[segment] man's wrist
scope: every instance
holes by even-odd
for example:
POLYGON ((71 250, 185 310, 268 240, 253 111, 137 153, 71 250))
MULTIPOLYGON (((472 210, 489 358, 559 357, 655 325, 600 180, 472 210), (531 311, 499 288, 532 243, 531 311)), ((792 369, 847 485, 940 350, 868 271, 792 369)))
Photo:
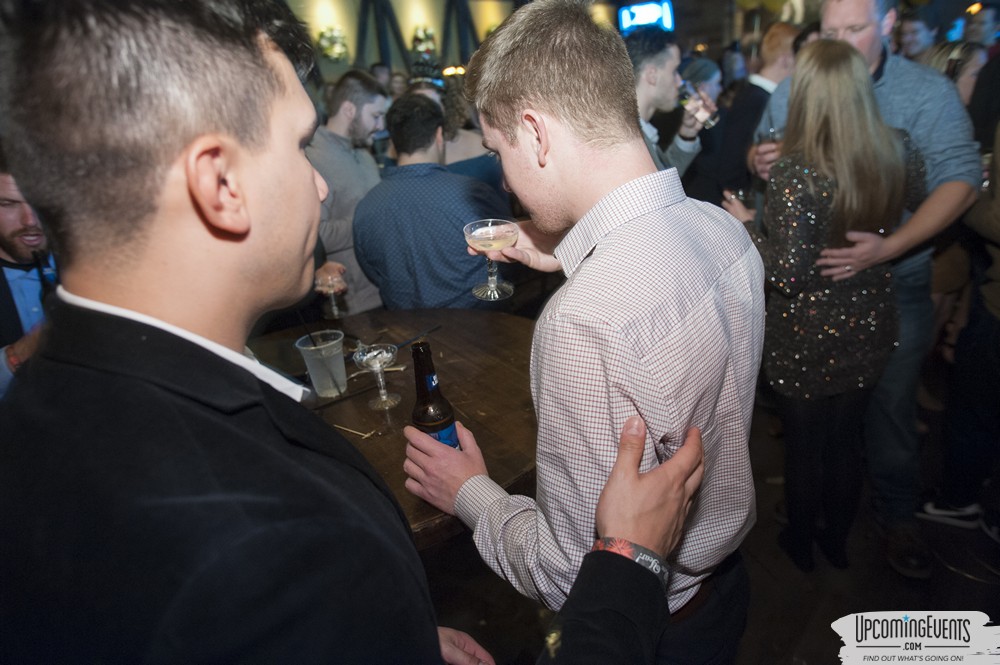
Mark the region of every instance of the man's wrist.
POLYGON ((596 540, 591 551, 609 551, 623 556, 644 567, 657 576, 666 588, 667 569, 661 557, 654 551, 622 538, 603 537, 596 540))
POLYGON ((17 354, 12 345, 9 345, 4 348, 5 361, 11 373, 15 373, 24 361, 17 354))

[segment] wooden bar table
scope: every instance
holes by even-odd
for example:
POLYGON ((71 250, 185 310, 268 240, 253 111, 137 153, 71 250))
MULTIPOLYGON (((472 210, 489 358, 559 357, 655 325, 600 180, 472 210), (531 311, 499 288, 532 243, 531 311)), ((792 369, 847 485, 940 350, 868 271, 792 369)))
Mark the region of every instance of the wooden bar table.
MULTIPOLYGON (((358 339, 367 344, 408 342, 426 331, 442 391, 454 407, 455 417, 475 434, 492 479, 504 487, 523 486, 533 480, 537 428, 530 393, 529 363, 533 320, 503 313, 476 310, 444 309, 396 311, 374 310, 335 321, 320 321, 255 338, 248 344, 262 362, 302 379, 305 373, 304 363, 292 343, 306 330, 339 329, 345 333, 345 354, 353 351, 358 339)), ((410 523, 419 550, 449 538, 462 530, 461 522, 410 494, 404 487, 405 439, 401 431, 409 422, 416 395, 410 346, 400 349, 395 365, 406 364, 405 370, 385 372, 388 390, 402 395, 401 403, 387 411, 370 410, 366 402, 377 393, 374 375, 367 371, 348 379, 348 393, 340 398, 319 401, 313 410, 352 442, 379 472, 400 503, 410 523)), ((347 377, 359 371, 353 361, 347 360, 347 377)))

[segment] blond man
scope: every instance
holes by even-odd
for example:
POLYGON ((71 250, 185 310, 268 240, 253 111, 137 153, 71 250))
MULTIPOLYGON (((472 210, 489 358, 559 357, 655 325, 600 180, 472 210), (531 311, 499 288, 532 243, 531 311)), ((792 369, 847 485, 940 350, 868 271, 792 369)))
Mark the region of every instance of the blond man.
POLYGON ((756 516, 747 442, 763 333, 763 274, 759 256, 738 223, 717 207, 686 198, 675 169, 657 171, 638 126, 632 65, 619 35, 594 24, 584 3, 562 0, 537 0, 514 13, 482 46, 470 63, 466 86, 481 115, 485 145, 500 157, 506 182, 531 215, 516 246, 490 255, 564 273, 568 279, 540 314, 533 338, 531 382, 537 421, 538 500, 510 495, 491 480, 471 435, 462 451, 449 449, 409 427, 406 469, 409 490, 465 521, 485 562, 523 593, 553 608, 560 607, 594 538, 593 508, 611 468, 613 451, 601 441, 630 416, 640 414, 649 426, 643 456, 644 469, 671 457, 689 425, 703 427, 707 474, 705 484, 686 524, 682 544, 662 573, 673 618, 665 627, 656 658, 660 662, 726 662, 734 657, 744 624, 749 592, 745 570, 736 551, 756 516))

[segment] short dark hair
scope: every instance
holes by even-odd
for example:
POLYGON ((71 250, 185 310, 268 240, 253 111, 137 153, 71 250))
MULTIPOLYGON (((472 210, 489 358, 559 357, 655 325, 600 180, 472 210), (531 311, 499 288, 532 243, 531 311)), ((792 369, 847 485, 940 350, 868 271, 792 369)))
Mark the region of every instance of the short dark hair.
POLYGON ((668 47, 676 44, 675 34, 671 31, 667 31, 655 26, 644 26, 635 29, 624 38, 625 46, 632 64, 634 77, 638 80, 641 71, 646 64, 655 60, 662 60, 668 47))
POLYGON ((347 72, 334 84, 327 84, 324 89, 324 102, 327 114, 332 117, 338 114, 344 102, 350 101, 358 110, 363 106, 372 102, 379 96, 388 97, 388 93, 371 74, 362 70, 355 69, 347 72))
POLYGON ((266 50, 276 47, 285 53, 302 77, 315 65, 309 34, 284 3, 267 0, 205 0, 197 2, 170 0, 61 0, 57 2, 7 2, 0 23, 0 120, 11 168, 22 191, 44 219, 53 244, 65 267, 82 248, 120 248, 145 233, 147 220, 154 211, 167 168, 189 142, 205 132, 226 132, 251 149, 263 148, 269 134, 269 118, 272 101, 283 91, 279 75, 266 60, 266 50))
POLYGON ((912 7, 903 11, 900 15, 900 22, 921 22, 930 30, 935 30, 938 26, 938 20, 936 10, 930 5, 912 7))
POLYGON ((401 154, 411 154, 427 148, 433 143, 438 128, 442 128, 444 123, 444 113, 439 105, 424 95, 408 92, 396 100, 390 108, 386 116, 386 125, 394 147, 401 154))
POLYGON ((3 143, 1 138, 0 140, 0 174, 9 174, 10 172, 5 153, 3 147, 3 143))

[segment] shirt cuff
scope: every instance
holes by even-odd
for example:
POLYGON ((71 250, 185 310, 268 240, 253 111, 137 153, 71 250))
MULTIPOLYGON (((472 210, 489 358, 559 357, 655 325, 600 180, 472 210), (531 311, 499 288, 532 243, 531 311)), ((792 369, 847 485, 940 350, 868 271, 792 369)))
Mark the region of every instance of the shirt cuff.
POLYGON ((509 494, 500 486, 486 475, 477 475, 468 479, 461 487, 456 495, 454 508, 457 517, 468 527, 474 530, 478 521, 489 505, 498 500, 505 500, 509 498, 509 494))
POLYGON ((690 153, 699 151, 701 146, 700 138, 698 135, 693 139, 686 139, 677 134, 674 140, 675 145, 682 150, 690 153))

